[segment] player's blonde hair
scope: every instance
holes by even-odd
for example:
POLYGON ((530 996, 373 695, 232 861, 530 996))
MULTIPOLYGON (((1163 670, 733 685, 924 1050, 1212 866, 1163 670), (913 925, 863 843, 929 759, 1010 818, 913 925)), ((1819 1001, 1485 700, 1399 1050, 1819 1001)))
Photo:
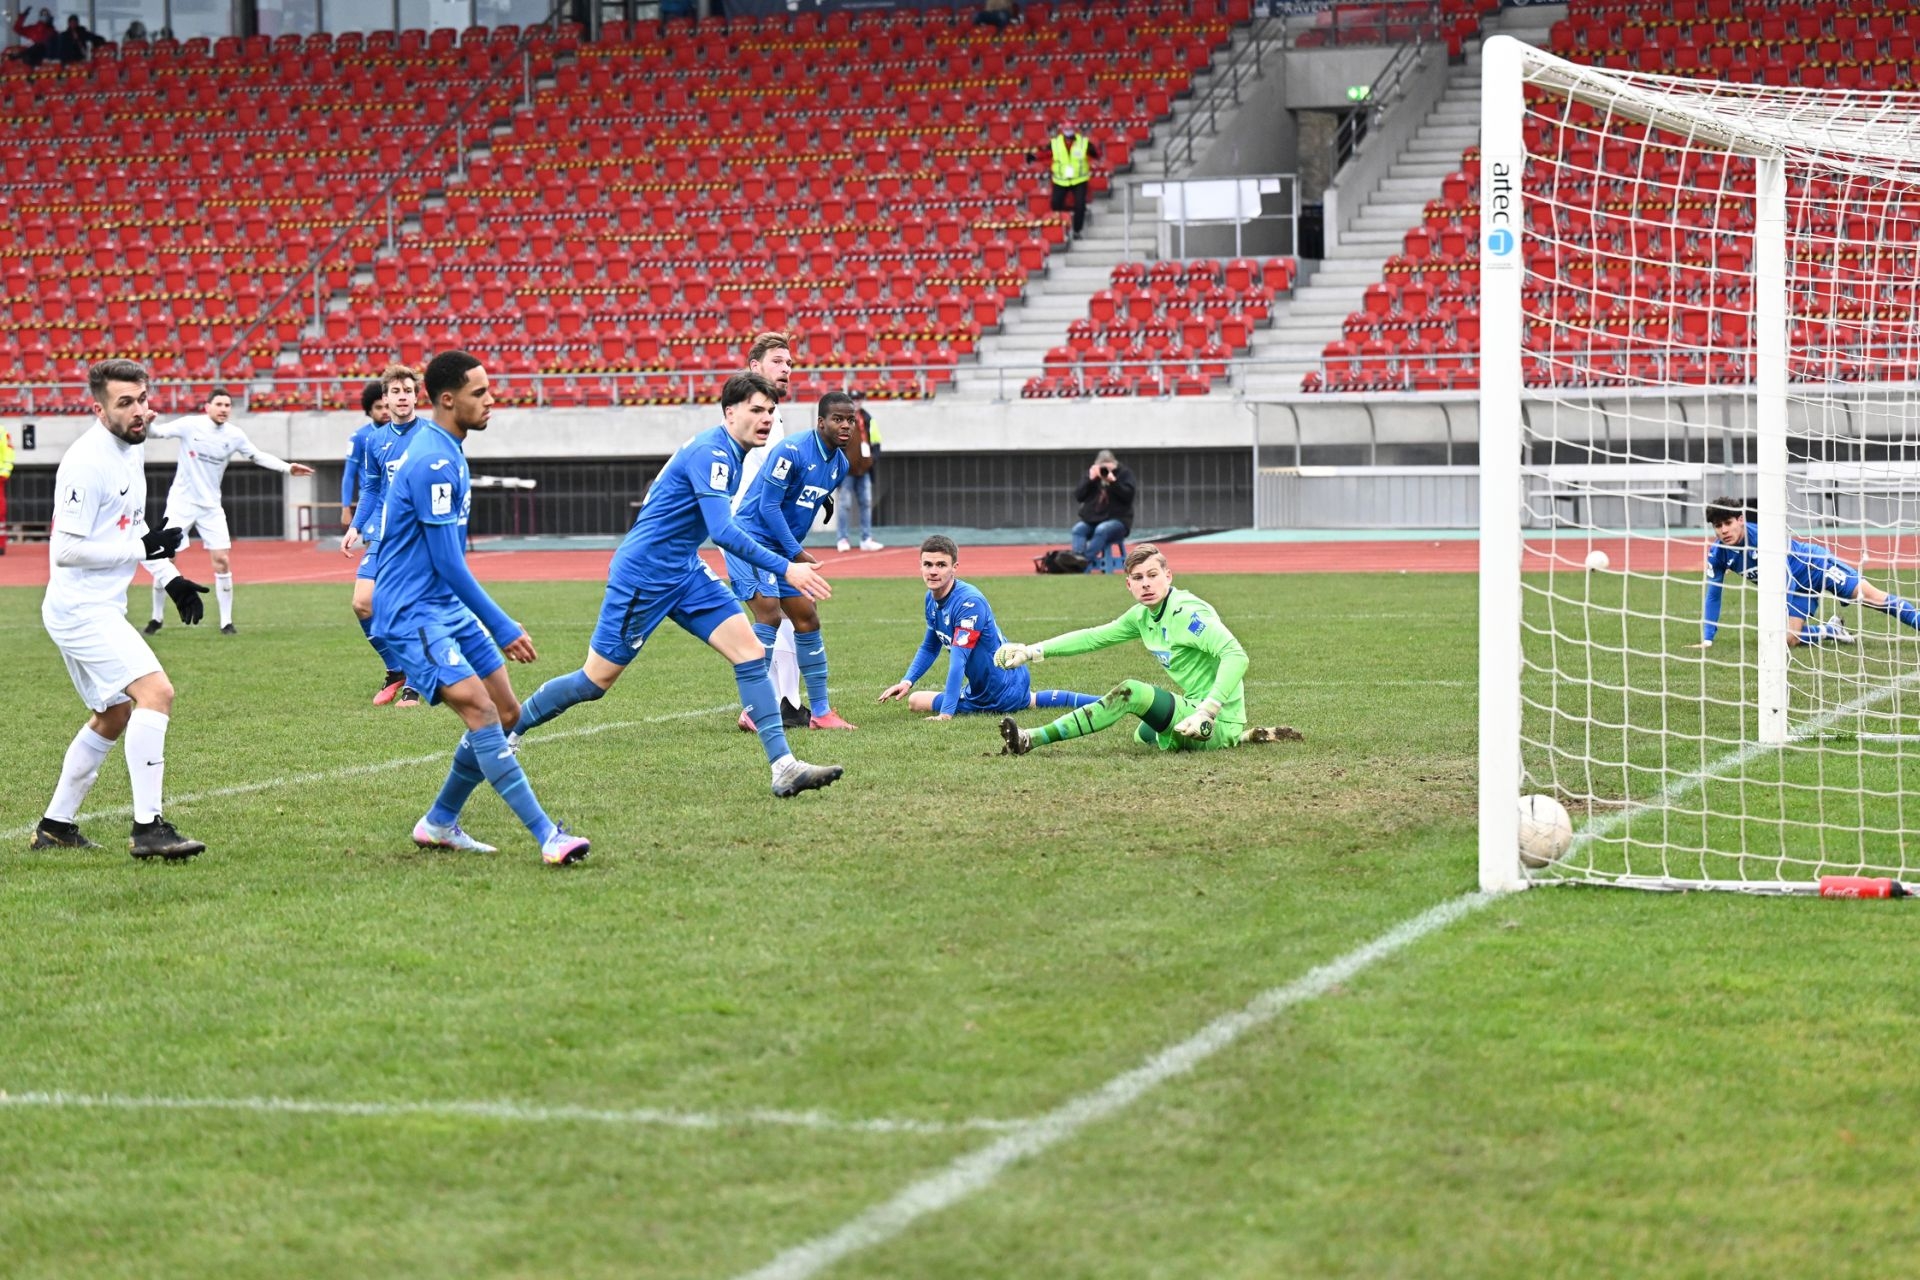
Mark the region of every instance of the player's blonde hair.
POLYGON ((770 331, 756 335, 749 348, 747 357, 749 365, 763 360, 772 350, 783 349, 792 350, 791 338, 786 332, 770 331))
POLYGON ((1158 558, 1163 568, 1169 567, 1165 556, 1156 545, 1149 543, 1136 545, 1130 550, 1123 563, 1123 573, 1130 575, 1133 570, 1150 558, 1158 558))
POLYGON ((395 381, 405 380, 413 382, 417 389, 421 383, 421 376, 409 366, 397 362, 387 366, 380 376, 380 381, 383 388, 390 388, 395 381))

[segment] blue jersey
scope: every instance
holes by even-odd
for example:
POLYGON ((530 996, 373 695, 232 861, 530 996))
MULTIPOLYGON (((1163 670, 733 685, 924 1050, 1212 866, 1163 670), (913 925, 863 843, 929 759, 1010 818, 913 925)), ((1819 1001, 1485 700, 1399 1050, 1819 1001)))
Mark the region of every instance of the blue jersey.
POLYGON ((731 513, 731 500, 738 491, 745 449, 720 425, 694 436, 674 454, 649 487, 634 525, 616 551, 610 569, 610 582, 677 583, 693 573, 707 573, 697 554, 707 537, 756 566, 785 574, 790 561, 762 545, 742 529, 731 513))
POLYGON ((758 473, 749 484, 736 519, 755 540, 792 558, 801 553, 803 540, 817 519, 819 503, 837 489, 849 465, 845 454, 837 448, 828 448, 818 430, 787 436, 773 446, 758 473))
POLYGON ((387 494, 386 535, 382 544, 380 572, 374 598, 375 634, 402 637, 459 623, 467 611, 452 582, 434 562, 428 540, 435 526, 452 526, 462 543, 470 512, 469 471, 460 442, 434 424, 409 434, 407 447, 394 460, 395 469, 387 494))
MULTIPOLYGON (((1815 615, 1818 597, 1824 590, 1849 601, 1858 593, 1858 570, 1837 560, 1828 549, 1790 537, 1787 558, 1789 615, 1805 619, 1815 615)), ((1746 522, 1744 543, 1734 547, 1714 540, 1707 549, 1708 582, 1703 614, 1702 640, 1710 642, 1715 638, 1722 605, 1722 585, 1729 572, 1757 583, 1759 578, 1759 536, 1756 523, 1746 522)))
POLYGON ((354 504, 361 488, 359 481, 365 469, 365 453, 373 434, 384 429, 382 424, 369 421, 357 428, 350 438, 344 462, 341 484, 341 506, 350 506, 354 504))
POLYGON ((929 669, 943 646, 951 651, 946 691, 957 702, 961 695, 961 679, 965 680, 967 700, 996 702, 1016 696, 1023 707, 1030 678, 1024 669, 1004 670, 996 666, 992 658, 1004 641, 984 594, 963 580, 955 579, 943 601, 929 591, 925 599, 926 636, 906 675, 908 682, 917 682, 929 669))
POLYGON ((404 423, 377 427, 369 439, 361 461, 361 500, 355 511, 354 524, 369 544, 377 543, 384 537, 383 506, 393 476, 421 419, 416 417, 404 423))

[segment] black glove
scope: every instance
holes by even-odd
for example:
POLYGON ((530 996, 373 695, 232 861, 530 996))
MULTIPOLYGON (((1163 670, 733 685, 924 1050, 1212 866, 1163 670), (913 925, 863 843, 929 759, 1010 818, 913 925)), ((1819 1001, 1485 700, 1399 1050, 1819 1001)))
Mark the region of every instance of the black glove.
POLYGON ((832 521, 835 510, 835 502, 833 494, 827 494, 820 503, 820 522, 824 524, 832 521))
POLYGON ((209 588, 180 576, 167 583, 165 590, 174 603, 182 624, 193 625, 200 623, 205 615, 204 602, 199 598, 208 592, 209 588))
POLYGON ((180 547, 184 534, 184 529, 163 526, 142 535, 144 559, 171 559, 180 547))

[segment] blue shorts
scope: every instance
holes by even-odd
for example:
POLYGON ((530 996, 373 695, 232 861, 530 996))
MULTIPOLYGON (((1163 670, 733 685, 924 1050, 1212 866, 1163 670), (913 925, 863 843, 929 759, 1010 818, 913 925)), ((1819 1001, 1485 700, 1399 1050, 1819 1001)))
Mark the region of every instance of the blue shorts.
POLYGON ((1813 589, 1788 592, 1788 616, 1807 619, 1817 616, 1821 591, 1850 602, 1857 596, 1861 576, 1854 567, 1830 558, 1818 560, 1808 558, 1805 579, 1789 585, 1813 589))
POLYGON ((357 567, 355 576, 357 580, 363 580, 372 581, 376 579, 378 542, 370 542, 365 544, 365 549, 357 567))
POLYGON ((730 552, 722 552, 734 597, 742 603, 756 594, 773 599, 796 598, 805 594, 787 583, 784 577, 769 570, 760 569, 730 552))
POLYGON ((703 642, 728 618, 745 615, 733 591, 702 564, 675 582, 610 581, 603 599, 601 612, 590 642, 593 653, 621 667, 629 664, 662 621, 670 619, 703 642))
POLYGON ((1029 709, 1031 698, 1031 683, 1028 669, 1021 667, 1007 673, 1012 678, 996 684, 983 692, 969 685, 960 697, 957 709, 950 708, 944 690, 935 694, 932 709, 935 714, 1010 714, 1029 709))
POLYGON ((473 675, 484 679, 504 666, 504 659, 493 639, 470 612, 462 610, 463 616, 420 620, 397 620, 392 632, 383 635, 400 658, 407 684, 417 690, 429 704, 439 701, 438 690, 473 675))

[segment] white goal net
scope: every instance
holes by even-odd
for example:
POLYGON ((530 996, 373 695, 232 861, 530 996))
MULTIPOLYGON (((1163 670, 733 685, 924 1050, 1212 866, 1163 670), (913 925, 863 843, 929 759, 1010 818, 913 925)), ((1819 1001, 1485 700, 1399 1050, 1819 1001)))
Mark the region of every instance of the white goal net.
POLYGON ((1499 36, 1485 46, 1480 206, 1482 376, 1481 883, 1491 889, 1544 881, 1796 892, 1826 875, 1908 876, 1910 832, 1920 864, 1920 300, 1920 95, 1813 90, 1651 76, 1581 67, 1499 36), (1558 799, 1572 815, 1572 847, 1546 866, 1525 867, 1518 856, 1516 800, 1537 793, 1558 799), (1721 525, 1738 540, 1715 551, 1722 582, 1710 583, 1707 503, 1722 497, 1738 515, 1721 525))

